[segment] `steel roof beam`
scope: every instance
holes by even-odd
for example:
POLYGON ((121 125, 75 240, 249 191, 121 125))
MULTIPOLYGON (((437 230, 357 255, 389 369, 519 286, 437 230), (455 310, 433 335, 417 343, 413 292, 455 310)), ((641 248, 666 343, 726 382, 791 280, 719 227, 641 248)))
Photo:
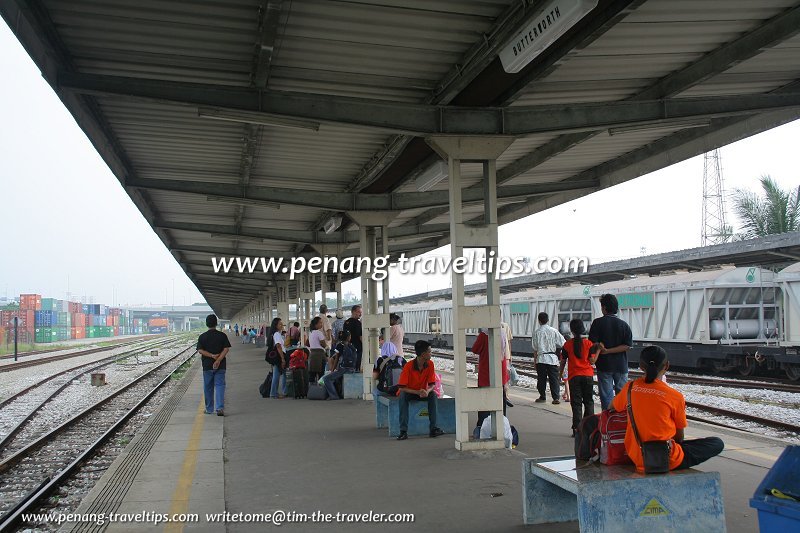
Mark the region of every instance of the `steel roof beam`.
MULTIPOLYGON (((270 201, 307 207, 326 208, 339 211, 389 211, 449 205, 448 191, 413 192, 380 194, 338 193, 333 195, 329 192, 290 188, 253 186, 235 186, 225 183, 214 183, 183 180, 153 179, 130 179, 125 184, 136 189, 189 193, 224 199, 235 199, 259 201, 270 201)), ((540 184, 505 186, 497 189, 497 199, 522 198, 572 190, 589 189, 600 185, 596 180, 576 181, 540 184)), ((483 191, 476 188, 464 190, 463 198, 464 203, 483 201, 483 191)))
MULTIPOLYGON (((159 221, 152 226, 159 229, 206 233, 227 236, 233 239, 240 237, 290 242, 304 242, 308 244, 325 243, 338 243, 349 244, 358 242, 358 231, 348 231, 330 234, 305 230, 295 230, 252 228, 237 234, 233 226, 223 225, 183 223, 159 221)), ((445 234, 449 233, 449 224, 431 224, 422 226, 406 225, 389 228, 389 237, 406 237, 445 234)))
MULTIPOLYGON (((783 41, 797 34, 800 30, 800 5, 775 17, 751 32, 729 43, 724 44, 685 68, 667 76, 629 99, 633 101, 668 97, 679 93, 742 62, 783 41)), ((497 176, 498 185, 526 172, 572 147, 593 137, 598 132, 566 135, 552 141, 498 171, 497 176)), ((513 95, 502 101, 507 104, 517 95, 513 95)))
POLYGON ((590 131, 644 125, 667 125, 671 122, 710 118, 800 106, 800 94, 761 94, 697 98, 618 101, 564 105, 525 106, 506 108, 462 108, 414 104, 329 95, 281 91, 265 91, 227 86, 64 72, 59 75, 59 88, 81 94, 134 97, 197 105, 227 108, 233 112, 243 111, 267 118, 277 115, 287 117, 373 128, 421 136, 436 135, 524 135, 542 133, 590 131))

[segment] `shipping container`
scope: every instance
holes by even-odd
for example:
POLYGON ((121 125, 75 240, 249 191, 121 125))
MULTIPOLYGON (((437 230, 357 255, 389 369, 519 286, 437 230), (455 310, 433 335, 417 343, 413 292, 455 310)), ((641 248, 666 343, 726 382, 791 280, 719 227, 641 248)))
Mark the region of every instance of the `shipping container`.
POLYGON ((72 326, 70 329, 70 337, 73 339, 82 339, 86 338, 86 334, 85 327, 80 327, 72 326))
POLYGON ((57 320, 57 326, 64 326, 68 327, 72 325, 71 322, 71 318, 68 312, 56 312, 57 320))
POLYGON ((42 300, 41 295, 35 294, 20 294, 20 310, 30 310, 32 311, 41 310, 42 300))
POLYGON ((161 312, 156 312, 151 314, 150 317, 151 318, 166 318, 168 315, 169 314, 165 311, 161 312))
POLYGON ((80 312, 85 315, 91 314, 90 313, 90 306, 87 304, 82 304, 81 306, 81 310, 80 312))
POLYGON ((163 334, 167 333, 167 327, 150 326, 149 329, 149 333, 152 334, 163 334))
POLYGON ((34 321, 35 327, 52 327, 58 325, 58 317, 56 311, 44 310, 39 311, 35 311, 35 316, 34 321))
POLYGON ((120 334, 120 328, 116 326, 114 327, 113 328, 113 335, 115 336, 119 336, 120 334))
POLYGON ((57 334, 55 336, 57 341, 69 340, 70 336, 70 327, 57 326, 59 327, 53 328, 57 334))
POLYGON ((167 318, 152 318, 148 321, 148 325, 151 327, 166 327, 170 324, 169 323, 167 318))
POLYGON ((43 328, 35 328, 35 343, 50 343, 55 341, 57 336, 57 331, 53 328, 41 327, 43 328))
POLYGON ((41 301, 41 310, 46 311, 55 311, 55 299, 51 298, 42 298, 41 301))

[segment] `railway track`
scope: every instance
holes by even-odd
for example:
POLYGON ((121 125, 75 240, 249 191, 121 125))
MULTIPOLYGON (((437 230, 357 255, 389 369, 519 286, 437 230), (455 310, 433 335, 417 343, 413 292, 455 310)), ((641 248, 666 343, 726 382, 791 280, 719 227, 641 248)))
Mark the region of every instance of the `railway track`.
POLYGON ((27 512, 65 481, 74 470, 145 404, 147 400, 169 381, 171 375, 197 352, 190 346, 137 378, 129 384, 85 409, 57 427, 14 448, 5 450, 7 454, 0 463, 0 511, 6 512, 0 519, 0 531, 5 531, 20 520, 22 513, 27 512), (187 358, 186 352, 193 352, 187 358))
MULTIPOLYGON (((17 357, 27 357, 33 355, 38 355, 55 352, 67 350, 72 348, 65 348, 54 348, 42 350, 37 350, 22 352, 18 352, 17 357)), ((119 341, 105 341, 111 343, 104 347, 106 348, 113 347, 125 344, 129 341, 137 342, 150 337, 150 334, 146 336, 128 337, 124 339, 120 339, 119 341)), ((0 355, 0 360, 13 359, 15 354, 7 354, 5 355, 0 355)))
POLYGON ((130 351, 74 367, 48 377, 30 386, 0 403, 0 450, 4 449, 9 441, 48 403, 52 401, 78 378, 99 369, 119 362, 156 347, 163 348, 168 348, 175 344, 174 340, 149 344, 130 351))
POLYGON ((12 363, 8 364, 0 365, 0 372, 7 372, 33 366, 39 365, 70 358, 82 356, 132 345, 142 341, 140 340, 119 343, 112 346, 107 346, 73 352, 56 356, 40 358, 12 363))

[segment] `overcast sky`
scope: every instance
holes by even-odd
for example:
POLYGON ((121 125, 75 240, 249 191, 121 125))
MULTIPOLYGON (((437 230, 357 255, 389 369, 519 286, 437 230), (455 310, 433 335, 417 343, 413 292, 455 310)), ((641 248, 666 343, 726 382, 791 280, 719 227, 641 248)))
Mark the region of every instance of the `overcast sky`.
MULTIPOLYGON (((12 297, 29 291, 56 298, 93 298, 93 302, 111 304, 190 304, 203 299, 135 206, 46 82, 4 22, 0 22, 0 71, 5 81, 0 86, 0 211, 3 223, 0 269, 0 295, 12 297)), ((593 263, 641 255, 642 247, 650 254, 700 246, 703 160, 700 156, 630 182, 500 227, 500 254, 510 256, 588 256, 593 263), (616 213, 614 223, 601 220, 600 211, 611 209, 616 213)), ((770 174, 783 188, 798 187, 800 121, 722 148, 723 174, 728 192, 737 187, 758 189, 757 179, 763 174, 770 174)), ((417 276, 401 279, 394 275, 391 281, 392 296, 449 287, 449 276, 417 276)), ((344 291, 360 292, 357 279, 346 284, 344 291)), ((446 248, 431 253, 445 256, 446 248)))

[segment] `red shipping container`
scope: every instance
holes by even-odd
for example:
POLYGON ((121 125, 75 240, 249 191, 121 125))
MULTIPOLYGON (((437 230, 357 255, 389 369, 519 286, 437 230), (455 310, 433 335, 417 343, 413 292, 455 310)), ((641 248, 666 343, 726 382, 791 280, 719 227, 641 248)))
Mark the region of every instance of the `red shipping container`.
POLYGON ((107 315, 105 318, 105 325, 108 326, 113 326, 113 318, 111 315, 107 315))
POLYGON ((41 310, 41 295, 35 294, 20 294, 20 310, 41 310))
POLYGON ((119 316, 120 314, 120 309, 118 308, 113 308, 109 310, 109 314, 113 316, 119 316))
POLYGON ((0 324, 1 325, 7 328, 13 328, 13 317, 18 317, 18 327, 21 329, 28 329, 33 330, 35 318, 35 310, 21 310, 17 311, 1 311, 0 324))
POLYGON ((148 323, 149 326, 154 327, 167 327, 168 325, 168 319, 166 318, 151 318, 148 323))
POLYGON ((74 325, 71 329, 71 338, 76 339, 81 339, 85 338, 85 327, 75 327, 74 325))
POLYGON ((114 327, 114 336, 119 336, 119 327, 114 327))

